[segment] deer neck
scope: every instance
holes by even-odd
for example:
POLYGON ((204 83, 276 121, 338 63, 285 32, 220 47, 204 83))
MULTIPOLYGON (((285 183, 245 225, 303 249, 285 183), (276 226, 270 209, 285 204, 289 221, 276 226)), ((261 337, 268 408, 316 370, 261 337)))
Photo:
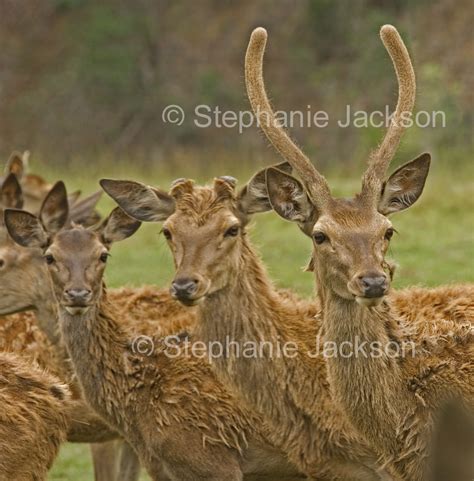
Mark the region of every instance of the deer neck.
MULTIPOLYGON (((303 327, 306 320, 289 303, 283 301, 272 284, 260 260, 249 244, 244 240, 241 258, 233 280, 226 287, 207 297, 200 305, 200 318, 198 335, 209 345, 216 341, 224 348, 224 354, 213 359, 213 364, 223 380, 239 391, 249 404, 267 416, 271 413, 273 421, 281 424, 283 430, 285 424, 300 422, 307 412, 314 408, 315 398, 320 395, 325 383, 321 379, 325 374, 314 372, 319 368, 314 359, 308 359, 306 353, 312 349, 290 334, 298 330, 294 323, 300 320, 303 327), (288 356, 283 350, 288 347, 298 350, 296 357, 288 356), (271 389, 261 389, 257 386, 271 386, 271 389)), ((308 341, 315 340, 315 331, 311 337, 308 341)), ((301 337, 305 338, 304 330, 301 337)))
POLYGON ((34 310, 40 328, 46 335, 50 343, 57 348, 61 346, 61 338, 58 323, 58 312, 53 289, 47 269, 43 266, 44 262, 42 258, 38 259, 36 257, 32 259, 31 264, 34 268, 28 276, 24 293, 27 298, 24 303, 29 306, 26 310, 34 310), (37 266, 38 263, 42 263, 37 266))
POLYGON ((53 301, 54 295, 51 289, 48 295, 43 295, 38 297, 34 304, 38 325, 45 334, 52 345, 57 348, 62 348, 62 342, 58 322, 59 313, 58 313, 57 304, 53 301))
POLYGON ((104 292, 98 303, 92 307, 85 314, 77 315, 72 315, 62 308, 59 308, 59 317, 62 337, 66 346, 77 376, 89 404, 107 420, 111 420, 115 426, 123 426, 121 411, 120 407, 125 404, 125 397, 128 390, 128 374, 130 374, 126 353, 128 341, 126 334, 115 320, 112 308, 108 302, 104 292))
POLYGON ((242 252, 238 267, 235 268, 235 274, 230 282, 223 288, 207 297, 200 306, 200 313, 202 321, 199 326, 201 336, 209 341, 225 342, 227 339, 239 342, 254 341, 276 341, 281 334, 279 330, 279 314, 277 293, 268 278, 266 271, 255 253, 248 243, 244 241, 242 252))
POLYGON ((342 298, 325 286, 323 282, 318 282, 320 297, 323 301, 322 312, 324 334, 323 338, 325 349, 332 349, 327 356, 328 376, 333 394, 348 416, 353 425, 371 442, 376 446, 384 446, 384 451, 396 452, 398 448, 396 436, 394 436, 407 414, 411 411, 407 387, 403 381, 400 363, 404 353, 396 322, 391 314, 388 304, 384 303, 378 307, 368 308, 360 305, 354 301, 342 298))

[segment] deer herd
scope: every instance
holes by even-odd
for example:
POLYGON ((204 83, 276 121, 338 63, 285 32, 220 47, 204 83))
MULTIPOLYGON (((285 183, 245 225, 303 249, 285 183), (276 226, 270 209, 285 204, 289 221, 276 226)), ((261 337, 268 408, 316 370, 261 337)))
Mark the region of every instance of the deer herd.
POLYGON ((245 77, 248 97, 263 132, 285 162, 260 170, 240 189, 232 176, 217 177, 210 186, 200 186, 188 179, 177 179, 168 191, 127 180, 101 179, 100 186, 118 205, 104 221, 96 209, 100 193, 82 199, 80 192, 68 193, 63 182, 52 184, 28 171, 28 154, 12 154, 0 183, 0 481, 45 481, 63 442, 90 443, 96 481, 137 481, 142 466, 154 481, 218 481, 311 479, 317 481, 465 481, 473 479, 474 344, 473 340, 474 286, 468 284, 426 288, 390 289, 394 268, 386 256, 394 230, 388 215, 408 208, 421 196, 430 166, 430 155, 425 153, 386 175, 404 131, 403 117, 414 109, 415 77, 408 51, 394 26, 385 25, 380 36, 393 62, 399 85, 398 103, 384 139, 370 156, 360 192, 348 200, 332 196, 327 182, 278 122, 270 104, 263 81, 263 59, 268 33, 261 27, 252 32, 245 59, 245 77), (305 301, 290 291, 276 289, 248 236, 246 227, 254 214, 273 210, 312 239, 313 251, 308 269, 315 273, 315 300, 305 301), (104 275, 112 244, 132 236, 143 222, 160 222, 177 270, 169 290, 153 287, 106 289, 104 275), (225 345, 229 338, 236 345, 266 343, 259 356, 246 357, 229 348, 213 359, 187 355, 182 348, 196 341, 225 345), (377 355, 330 355, 314 351, 318 340, 337 346, 378 346, 377 355), (153 342, 153 351, 145 355, 134 350, 133 339, 144 335, 153 342), (268 346, 291 342, 294 355, 274 356, 268 346), (167 338, 171 335, 177 355, 169 356, 167 338), (400 355, 399 348, 409 342, 410 355, 400 355))

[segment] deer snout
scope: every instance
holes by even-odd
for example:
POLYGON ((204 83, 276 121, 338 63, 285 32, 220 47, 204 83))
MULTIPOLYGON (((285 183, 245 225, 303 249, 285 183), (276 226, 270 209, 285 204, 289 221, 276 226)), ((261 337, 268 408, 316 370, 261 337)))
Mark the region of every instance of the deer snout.
POLYGON ((388 277, 384 272, 372 271, 374 272, 364 272, 356 275, 349 284, 349 289, 354 295, 357 302, 362 305, 371 307, 380 303, 382 299, 388 292, 390 284, 388 277))
POLYGON ((359 276, 359 283, 361 287, 364 297, 369 298, 377 298, 381 297, 385 295, 388 287, 387 276, 384 274, 371 274, 359 276))
POLYGON ((91 302, 92 296, 92 291, 88 289, 82 288, 73 288, 71 289, 66 289, 64 292, 64 297, 67 302, 73 305, 84 306, 91 302))
POLYGON ((199 284, 199 280, 195 278, 181 277, 183 278, 178 278, 173 281, 170 291, 173 297, 179 300, 188 300, 192 298, 194 294, 198 291, 199 284))

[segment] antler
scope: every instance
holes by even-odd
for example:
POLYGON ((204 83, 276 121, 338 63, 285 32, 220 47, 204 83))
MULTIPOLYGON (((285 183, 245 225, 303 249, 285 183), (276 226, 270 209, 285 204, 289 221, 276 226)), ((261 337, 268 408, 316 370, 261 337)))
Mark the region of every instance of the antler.
POLYGON ((265 29, 260 27, 255 29, 251 35, 245 58, 245 73, 247 93, 254 112, 266 136, 277 150, 284 157, 300 176, 304 183, 308 193, 319 207, 331 199, 330 190, 325 178, 319 173, 310 161, 279 124, 273 111, 266 93, 263 77, 263 59, 267 38, 267 33, 265 29))
POLYGON ((391 58, 397 76, 399 89, 396 109, 389 127, 380 145, 373 153, 369 161, 369 165, 363 177, 363 193, 369 197, 377 196, 380 192, 383 181, 390 163, 398 147, 408 119, 414 107, 416 90, 416 82, 415 75, 408 51, 403 41, 395 27, 391 25, 384 25, 380 31, 381 39, 391 58))

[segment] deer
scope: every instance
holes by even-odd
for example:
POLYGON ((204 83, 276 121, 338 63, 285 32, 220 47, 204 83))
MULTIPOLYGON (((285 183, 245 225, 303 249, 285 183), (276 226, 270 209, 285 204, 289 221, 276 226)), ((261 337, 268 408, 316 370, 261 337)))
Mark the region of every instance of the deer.
POLYGON ((126 213, 137 220, 163 223, 162 231, 169 244, 177 268, 171 287, 172 294, 185 305, 198 310, 196 337, 208 344, 218 341, 224 347, 228 339, 238 345, 268 343, 275 351, 277 346, 293 345, 297 349, 295 355, 272 356, 268 351, 248 359, 231 349, 211 361, 219 379, 240 395, 253 410, 265 419, 270 426, 272 443, 285 452, 293 463, 312 480, 368 480, 393 479, 378 463, 378 456, 355 431, 333 400, 328 381, 324 356, 317 350, 317 339, 321 325, 314 321, 319 309, 304 308, 291 297, 283 296, 272 283, 263 264, 250 242, 246 228, 252 214, 270 210, 265 183, 265 168, 237 192, 235 179, 227 176, 216 178, 212 186, 198 186, 190 179, 178 179, 168 192, 136 182, 102 179, 101 185, 126 213))
MULTIPOLYGON (((1 313, 0 324, 0 350, 14 352, 36 363, 69 384, 75 401, 71 414, 67 439, 71 442, 89 442, 91 446, 96 481, 116 481, 117 476, 126 481, 135 481, 139 475, 139 463, 133 449, 116 441, 119 435, 113 432, 85 406, 79 405, 80 391, 72 380, 71 371, 65 351, 59 343, 58 329, 54 320, 56 316, 51 310, 44 309, 39 316, 32 313, 32 302, 27 298, 37 291, 33 288, 26 290, 24 285, 42 286, 41 277, 30 276, 27 267, 30 258, 14 248, 15 244, 9 238, 3 224, 3 209, 8 208, 21 208, 27 206, 31 209, 38 209, 37 205, 46 197, 46 189, 51 190, 50 184, 40 177, 33 174, 25 174, 26 167, 25 162, 26 156, 14 153, 7 164, 3 181, 0 185, 0 235, 1 313), (119 469, 119 457, 121 452, 121 457, 119 469)), ((76 194, 68 195, 68 202, 72 204, 69 218, 87 225, 95 224, 98 218, 94 208, 101 195, 96 193, 82 200, 76 194)))
MULTIPOLYGON (((395 230, 388 216, 411 207, 421 196, 430 167, 430 155, 426 153, 400 167, 386 179, 386 173, 407 126, 404 120, 413 112, 416 87, 415 75, 408 51, 396 28, 386 24, 380 31, 381 39, 391 58, 398 81, 398 101, 390 124, 381 143, 370 156, 367 168, 363 175, 361 192, 348 199, 332 197, 328 182, 278 123, 267 96, 263 79, 263 59, 267 38, 267 32, 261 27, 253 31, 246 54, 246 83, 249 100, 267 138, 290 165, 299 179, 279 168, 268 168, 265 176, 268 199, 274 211, 286 220, 295 222, 303 233, 311 237, 313 245, 312 263, 321 310, 319 316, 325 342, 353 345, 358 340, 372 345, 400 347, 408 338, 414 340, 416 347, 411 355, 393 355, 393 349, 384 349, 382 356, 332 356, 327 359, 328 380, 335 400, 357 431, 380 456, 382 461, 399 479, 414 481, 425 479, 426 465, 430 452, 434 418, 439 407, 453 397, 474 410, 474 351, 472 322, 466 317, 464 323, 450 320, 432 323, 429 317, 417 317, 410 323, 404 322, 387 298, 394 272, 386 254, 395 230)), ((472 286, 460 294, 463 304, 472 310, 472 286)), ((430 314, 430 306, 422 306, 420 314, 430 314)))
POLYGON ((70 396, 67 386, 59 381, 59 379, 28 363, 22 358, 11 353, 1 352, 0 360, 0 479, 11 481, 46 481, 48 472, 57 456, 61 444, 65 441, 68 427, 68 418, 66 404, 70 396))
POLYGON ((262 475, 274 480, 276 475, 298 477, 298 473, 280 452, 268 443, 266 429, 259 417, 247 410, 235 396, 217 381, 206 361, 185 356, 171 357, 162 348, 163 338, 154 339, 155 349, 148 358, 133 351, 133 332, 118 319, 123 315, 108 297, 103 278, 106 263, 111 245, 132 235, 141 225, 117 207, 100 226, 90 229, 75 225, 67 225, 67 196, 64 188, 63 195, 49 195, 38 217, 25 211, 5 209, 5 224, 12 239, 24 248, 41 250, 58 308, 61 333, 85 398, 95 411, 133 446, 153 480, 166 479, 181 481, 204 479, 217 481, 246 479, 244 475, 262 475), (74 296, 80 290, 88 299, 74 296))
MULTIPOLYGON (((38 212, 42 202, 53 186, 53 185, 39 175, 29 172, 29 164, 30 152, 26 151, 21 154, 15 150, 10 156, 4 168, 4 176, 0 177, 0 185, 2 185, 12 173, 21 186, 22 208, 31 212, 38 212)), ((101 193, 100 191, 86 198, 81 198, 81 191, 75 191, 69 195, 69 201, 71 208, 70 216, 76 222, 86 225, 91 225, 100 221, 100 216, 94 208, 100 199, 101 193)))
MULTIPOLYGON (((291 214, 300 202, 306 205, 306 197, 297 189, 293 203, 272 203, 274 183, 267 182, 273 171, 288 177, 295 150, 293 146, 284 163, 258 173, 240 191, 235 192, 236 180, 228 176, 216 178, 212 187, 198 187, 190 179, 178 179, 169 192, 136 182, 105 179, 101 181, 102 187, 128 215, 140 221, 163 223, 163 233, 171 248, 177 271, 171 287, 172 294, 187 306, 198 306, 199 326, 198 336, 206 341, 219 340, 223 345, 228 336, 241 345, 247 341, 296 342, 299 352, 313 352, 311 344, 326 329, 320 313, 315 320, 299 313, 295 306, 279 297, 264 268, 248 239, 246 227, 252 214, 278 208, 291 214)), ((346 419, 345 407, 334 394, 326 359, 299 356, 297 362, 293 359, 260 359, 246 362, 228 352, 213 362, 218 376, 241 394, 255 410, 265 417, 272 426, 275 444, 283 449, 302 471, 316 479, 376 479, 377 474, 402 479, 398 468, 384 458, 380 448, 355 429, 350 416, 346 419), (376 474, 377 467, 386 467, 386 472, 376 474), (365 448, 371 447, 373 457, 365 448), (342 444, 346 448, 338 452, 342 444)), ((427 335, 420 341, 443 339, 448 327, 450 343, 459 336, 461 346, 469 338, 463 321, 472 317, 472 298, 452 299, 453 294, 474 292, 472 286, 450 286, 442 289, 418 289, 391 292, 385 302, 400 313, 400 322, 410 323, 418 321, 417 327, 427 335), (409 307, 420 295, 436 303, 422 312, 409 307), (455 313, 452 322, 444 317, 451 311, 455 313), (433 316, 433 323, 425 322, 428 318, 420 315, 433 316)), ((398 184, 414 177, 423 183, 423 172, 427 171, 429 160, 426 154, 400 169, 386 186, 387 199, 398 184)), ((247 78, 254 73, 248 65, 255 56, 255 42, 263 32, 258 29, 253 35, 247 58, 247 78)), ((298 217, 299 209, 295 215, 301 228, 311 232, 312 218, 298 217)), ((267 129, 269 138, 278 146, 286 145, 281 138, 267 129)), ((325 297, 318 297, 324 313, 325 297)), ((268 118, 268 110, 263 110, 261 101, 258 106, 268 118)), ((294 186, 291 182, 287 189, 291 195, 294 186)), ((308 174, 299 169, 301 177, 306 178, 308 174)), ((366 384, 360 378, 358 384, 366 384)))
POLYGON ((2 184, 10 174, 14 174, 21 184, 24 201, 24 206, 27 210, 36 211, 39 209, 42 200, 52 187, 43 177, 29 172, 29 165, 30 151, 25 151, 22 153, 15 151, 11 153, 4 169, 4 175, 0 177, 0 184, 2 184))
MULTIPOLYGON (((162 222, 164 235, 170 246, 177 270, 171 289, 174 296, 184 304, 198 310, 198 327, 196 337, 208 343, 218 341, 224 346, 228 337, 240 345, 250 341, 257 343, 265 341, 274 346, 291 342, 298 346, 299 358, 244 360, 231 351, 213 361, 213 365, 220 379, 242 395, 253 409, 265 418, 272 428, 273 443, 280 447, 301 470, 314 479, 373 479, 397 474, 391 467, 388 473, 377 474, 366 465, 377 466, 378 452, 372 459, 350 424, 344 420, 344 412, 335 404, 327 376, 327 363, 322 353, 318 356, 305 356, 306 352, 318 354, 316 341, 324 328, 316 309, 304 309, 290 297, 284 298, 274 286, 248 238, 246 226, 253 214, 271 209, 266 182, 266 169, 262 169, 242 188, 235 193, 235 179, 227 176, 215 179, 213 187, 196 186, 192 180, 180 179, 173 184, 169 193, 137 182, 102 179, 101 186, 127 214, 143 222, 162 222)), ((472 301, 449 299, 450 295, 461 292, 463 286, 451 286, 444 291, 416 288, 414 294, 404 289, 400 297, 396 291, 391 293, 388 300, 400 314, 400 318, 408 324, 420 319, 409 305, 420 296, 434 304, 426 315, 434 314, 433 322, 425 326, 427 337, 437 334, 437 324, 446 322, 445 315, 453 312, 456 318, 450 337, 465 337, 462 312, 472 315, 472 301)), ((280 173, 289 168, 285 164, 277 166, 280 173)))

